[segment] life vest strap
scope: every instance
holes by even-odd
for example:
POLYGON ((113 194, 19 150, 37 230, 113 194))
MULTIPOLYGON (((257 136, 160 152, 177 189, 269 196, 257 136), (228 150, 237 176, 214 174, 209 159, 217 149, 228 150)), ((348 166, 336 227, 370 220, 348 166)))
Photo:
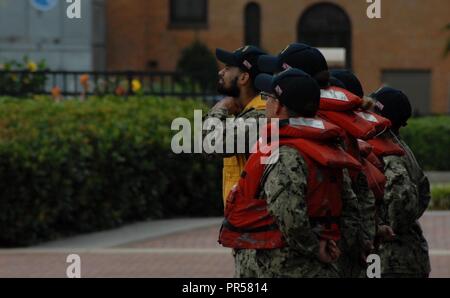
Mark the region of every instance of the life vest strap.
POLYGON ((277 224, 272 224, 254 228, 239 228, 233 225, 225 218, 222 224, 222 226, 233 232, 240 233, 255 233, 271 231, 279 229, 277 224))
POLYGON ((309 218, 310 224, 314 226, 318 224, 319 224, 327 226, 331 226, 331 224, 335 224, 339 225, 340 221, 340 217, 334 216, 323 216, 321 217, 311 217, 309 218))

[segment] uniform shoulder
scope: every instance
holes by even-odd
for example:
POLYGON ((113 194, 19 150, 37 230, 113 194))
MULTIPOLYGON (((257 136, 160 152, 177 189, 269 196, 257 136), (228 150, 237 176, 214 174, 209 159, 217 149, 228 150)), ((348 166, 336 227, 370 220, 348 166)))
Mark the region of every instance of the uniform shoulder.
POLYGON ((264 187, 267 197, 270 201, 275 199, 284 190, 287 192, 284 194, 290 196, 299 192, 302 185, 306 185, 307 181, 307 169, 305 161, 298 150, 289 146, 280 146, 278 149, 278 157, 277 161, 266 166, 261 182, 264 187))
POLYGON ((306 169, 306 164, 304 159, 300 152, 296 149, 292 147, 288 146, 280 146, 279 151, 279 160, 278 162, 287 172, 298 173, 304 172, 305 167, 306 169))
POLYGON ((280 159, 284 160, 288 160, 292 159, 295 161, 299 161, 303 162, 303 158, 301 154, 298 150, 293 147, 286 145, 282 145, 284 146, 280 146, 279 149, 280 159))
POLYGON ((383 161, 385 165, 385 168, 394 167, 406 167, 406 162, 404 157, 403 156, 393 155, 383 156, 383 161))
POLYGON ((276 171, 278 176, 282 171, 282 174, 290 176, 306 172, 306 164, 303 158, 298 150, 292 147, 288 146, 280 146, 279 148, 272 152, 269 162, 266 166, 263 176, 264 180, 269 174, 276 171))
POLYGON ((266 118, 265 111, 264 109, 255 109, 253 108, 240 114, 238 117, 240 117, 244 119, 255 118, 253 119, 266 118))
POLYGON ((398 176, 409 177, 408 167, 407 166, 407 162, 404 156, 403 156, 389 155, 391 156, 387 156, 383 157, 385 174, 387 176, 398 176))

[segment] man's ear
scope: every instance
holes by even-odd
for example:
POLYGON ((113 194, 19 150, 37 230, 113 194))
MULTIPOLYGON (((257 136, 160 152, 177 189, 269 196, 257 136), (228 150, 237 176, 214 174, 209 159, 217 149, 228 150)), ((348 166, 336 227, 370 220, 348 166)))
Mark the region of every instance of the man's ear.
POLYGON ((244 85, 248 84, 248 83, 250 79, 250 74, 247 72, 242 72, 239 77, 239 78, 238 82, 239 80, 240 85, 244 85))
POLYGON ((276 101, 276 111, 275 111, 277 116, 281 114, 282 114, 282 112, 284 108, 284 106, 278 101, 276 101))

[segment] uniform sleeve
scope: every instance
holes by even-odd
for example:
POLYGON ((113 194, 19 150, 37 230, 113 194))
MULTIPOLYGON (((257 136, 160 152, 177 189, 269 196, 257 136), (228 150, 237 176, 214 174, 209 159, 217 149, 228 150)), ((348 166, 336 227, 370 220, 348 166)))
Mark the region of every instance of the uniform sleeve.
POLYGON ((419 197, 419 208, 418 212, 417 219, 421 217, 428 207, 431 199, 430 186, 430 184, 428 178, 422 173, 422 175, 418 185, 419 197))
POLYGON ((410 174, 411 181, 415 183, 418 189, 418 204, 419 202, 418 218, 417 219, 421 217, 425 211, 427 209, 431 199, 430 188, 430 184, 428 179, 425 175, 418 162, 413 152, 407 144, 400 138, 398 138, 400 144, 406 152, 407 169, 410 174))
POLYGON ((361 224, 362 240, 374 241, 376 229, 375 216, 375 198, 371 190, 369 189, 367 179, 363 172, 360 172, 357 177, 355 184, 355 193, 357 198, 357 202, 360 216, 361 224))
POLYGON ((301 254, 313 257, 317 257, 319 252, 319 239, 317 234, 312 230, 310 225, 305 197, 307 184, 307 171, 306 164, 304 160, 296 149, 282 145, 279 150, 279 161, 272 166, 264 184, 264 192, 266 196, 270 214, 274 216, 285 239, 289 247, 300 252, 301 254))
POLYGON ((395 233, 400 234, 408 230, 418 217, 419 206, 418 201, 418 194, 417 189, 411 181, 410 177, 402 157, 396 156, 389 156, 384 158, 385 168, 385 175, 387 179, 383 203, 386 223, 391 226, 395 233))
POLYGON ((213 107, 206 115, 203 120, 205 123, 219 121, 223 129, 221 134, 219 134, 213 137, 213 132, 217 129, 213 126, 209 129, 202 130, 203 139, 204 141, 209 137, 214 139, 213 145, 218 143, 222 150, 209 150, 211 151, 215 151, 208 154, 224 157, 229 157, 240 153, 249 154, 259 137, 259 118, 265 118, 265 111, 252 109, 243 113, 236 118, 228 113, 227 109, 213 107))
POLYGON ((352 183, 347 170, 343 170, 343 180, 341 198, 342 196, 342 207, 341 222, 340 226, 342 239, 341 244, 344 249, 347 250, 354 246, 359 244, 361 239, 361 218, 360 209, 357 198, 352 188, 352 183))

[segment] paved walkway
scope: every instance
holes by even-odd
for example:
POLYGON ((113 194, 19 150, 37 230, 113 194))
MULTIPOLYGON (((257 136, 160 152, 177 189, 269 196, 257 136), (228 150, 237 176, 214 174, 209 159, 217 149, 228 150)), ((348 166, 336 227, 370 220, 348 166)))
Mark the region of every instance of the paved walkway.
MULTIPOLYGON (((81 277, 233 277, 233 260, 230 250, 220 247, 217 243, 217 236, 221 218, 207 218, 205 219, 184 219, 155 221, 131 225, 115 230, 80 236, 64 240, 56 241, 25 249, 6 249, 0 250, 0 277, 65 277, 67 266, 66 259, 69 254, 75 253, 81 256, 81 277)), ((432 277, 450 277, 450 212, 427 212, 421 220, 425 235, 429 242, 432 267, 432 277)))
POLYGON ((428 178, 431 184, 432 183, 450 183, 450 172, 438 171, 427 171, 429 172, 425 172, 425 174, 428 178))

